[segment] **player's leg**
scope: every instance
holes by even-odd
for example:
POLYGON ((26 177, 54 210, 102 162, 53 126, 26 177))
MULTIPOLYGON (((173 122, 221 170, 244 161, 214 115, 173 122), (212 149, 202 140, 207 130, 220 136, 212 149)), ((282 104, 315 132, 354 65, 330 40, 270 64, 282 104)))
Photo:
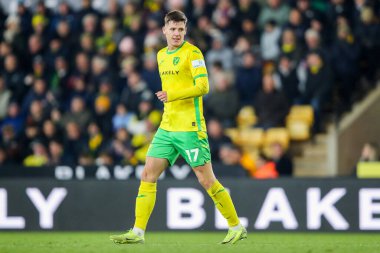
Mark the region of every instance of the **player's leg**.
POLYGON ((229 231, 222 243, 234 243, 242 239, 247 238, 247 231, 240 223, 237 213, 230 195, 225 189, 221 183, 217 180, 213 172, 212 166, 210 162, 203 165, 195 167, 193 169, 200 183, 207 191, 207 192, 214 202, 216 207, 227 221, 229 227, 229 231))
POLYGON ((216 178, 213 171, 211 163, 211 156, 206 132, 188 132, 186 133, 176 133, 176 138, 175 147, 186 160, 188 164, 192 167, 200 183, 210 196, 214 202, 217 208, 226 219, 230 228, 228 235, 222 243, 234 243, 239 240, 248 237, 245 228, 241 226, 233 203, 229 193, 224 188, 220 182, 216 178))
POLYGON ((147 157, 145 166, 142 175, 139 189, 138 194, 136 198, 135 215, 135 219, 134 230, 139 234, 143 234, 146 229, 147 224, 154 207, 156 199, 157 185, 157 180, 161 173, 166 169, 168 165, 168 161, 166 159, 153 157, 147 157))
POLYGON ((139 190, 136 198, 135 211, 135 223, 133 228, 126 233, 118 235, 113 235, 109 238, 114 242, 120 244, 131 244, 144 243, 144 236, 146 228, 148 222, 155 205, 157 188, 157 180, 160 175, 165 169, 168 165, 168 160, 161 158, 147 157, 145 166, 142 175, 139 190))
POLYGON ((135 215, 135 223, 133 229, 126 233, 121 235, 111 236, 110 239, 116 243, 144 243, 144 234, 151 214, 155 205, 157 186, 157 180, 163 171, 167 168, 169 163, 173 164, 179 155, 171 143, 170 133, 159 128, 149 148, 146 159, 146 163, 143 171, 138 194, 136 198, 135 215))

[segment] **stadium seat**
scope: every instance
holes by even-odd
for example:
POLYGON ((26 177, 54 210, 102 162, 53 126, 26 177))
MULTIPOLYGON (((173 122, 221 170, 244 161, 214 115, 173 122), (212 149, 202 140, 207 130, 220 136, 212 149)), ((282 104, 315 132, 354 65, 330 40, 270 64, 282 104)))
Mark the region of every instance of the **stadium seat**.
POLYGON ((227 135, 230 139, 231 137, 232 142, 236 145, 240 145, 240 141, 239 130, 238 128, 228 128, 224 130, 226 136, 227 135))
POLYGON ((280 143, 284 148, 285 149, 287 149, 289 145, 289 134, 287 129, 285 128, 270 128, 265 132, 264 145, 264 149, 269 148, 270 145, 276 142, 280 143))
POLYGON ((240 136, 240 144, 249 148, 259 148, 263 145, 264 139, 264 130, 260 128, 244 128, 239 130, 240 136))
POLYGON ((257 119, 254 108, 251 106, 245 106, 241 108, 237 116, 237 124, 239 128, 243 128, 252 127, 257 121, 257 119))
POLYGON ((293 105, 290 110, 289 115, 288 113, 288 118, 297 119, 306 121, 309 125, 312 125, 314 121, 314 114, 312 106, 308 105, 293 105))
POLYGON ((314 120, 313 108, 308 105, 296 105, 292 106, 287 118, 286 123, 286 127, 288 130, 290 139, 298 141, 308 140, 310 137, 311 128, 314 120))
POLYGON ((308 140, 309 139, 311 134, 310 135, 311 126, 306 123, 305 121, 296 119, 288 118, 287 120, 286 127, 289 133, 289 136, 291 140, 300 141, 308 140))

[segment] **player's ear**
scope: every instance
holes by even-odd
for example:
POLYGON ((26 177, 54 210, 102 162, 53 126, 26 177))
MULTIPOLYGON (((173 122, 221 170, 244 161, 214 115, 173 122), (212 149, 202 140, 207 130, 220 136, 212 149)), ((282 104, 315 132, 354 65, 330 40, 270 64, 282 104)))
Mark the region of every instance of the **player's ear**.
POLYGON ((165 36, 166 34, 166 28, 165 24, 162 28, 162 31, 165 36))

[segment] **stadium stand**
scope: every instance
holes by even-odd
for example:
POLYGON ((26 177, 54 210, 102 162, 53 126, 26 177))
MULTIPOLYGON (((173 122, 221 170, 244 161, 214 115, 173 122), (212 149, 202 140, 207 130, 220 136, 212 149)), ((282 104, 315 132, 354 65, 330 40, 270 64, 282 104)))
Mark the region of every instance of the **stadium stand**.
POLYGON ((206 118, 214 118, 220 122, 226 134, 238 148, 254 157, 262 151, 267 153, 271 144, 280 143, 285 150, 292 151, 293 142, 307 141, 323 131, 331 116, 338 118, 351 109, 353 104, 374 88, 379 77, 380 33, 380 3, 374 0, 360 1, 295 0, 199 1, 88 1, 0 1, 0 165, 40 165, 79 164, 84 157, 87 165, 101 164, 106 160, 111 164, 135 165, 143 162, 148 143, 158 126, 162 105, 152 96, 161 86, 154 55, 164 45, 161 30, 163 16, 169 9, 182 9, 190 19, 187 40, 199 46, 206 58, 210 82, 210 93, 204 98, 206 118), (260 129, 263 109, 268 108, 267 103, 272 111, 286 111, 285 104, 290 108, 288 115, 260 129), (273 92, 265 94, 262 82, 268 75, 274 84, 273 92), (273 105, 280 95, 280 109, 273 105))

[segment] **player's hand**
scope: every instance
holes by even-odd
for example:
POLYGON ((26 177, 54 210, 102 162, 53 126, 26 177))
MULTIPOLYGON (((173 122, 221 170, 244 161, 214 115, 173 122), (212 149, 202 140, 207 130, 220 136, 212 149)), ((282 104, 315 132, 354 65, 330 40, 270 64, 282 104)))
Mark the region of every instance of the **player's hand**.
POLYGON ((155 93, 155 94, 159 100, 165 103, 166 101, 167 103, 167 92, 165 91, 159 91, 155 93))

